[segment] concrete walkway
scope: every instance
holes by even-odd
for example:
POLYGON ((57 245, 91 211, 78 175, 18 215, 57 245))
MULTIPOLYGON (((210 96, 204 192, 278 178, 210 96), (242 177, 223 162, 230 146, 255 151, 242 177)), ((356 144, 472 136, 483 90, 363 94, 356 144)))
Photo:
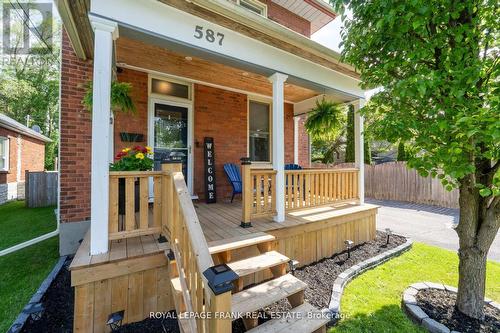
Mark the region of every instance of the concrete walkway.
MULTIPOLYGON (((411 238, 416 241, 436 246, 455 251, 458 249, 458 237, 453 228, 458 222, 459 218, 458 209, 452 209, 420 204, 415 204, 402 202, 377 200, 367 199, 366 202, 372 204, 379 205, 380 207, 377 219, 377 228, 381 230, 389 228, 394 232, 411 238)), ((500 261, 500 231, 496 237, 489 251, 488 258, 496 261, 500 261)))

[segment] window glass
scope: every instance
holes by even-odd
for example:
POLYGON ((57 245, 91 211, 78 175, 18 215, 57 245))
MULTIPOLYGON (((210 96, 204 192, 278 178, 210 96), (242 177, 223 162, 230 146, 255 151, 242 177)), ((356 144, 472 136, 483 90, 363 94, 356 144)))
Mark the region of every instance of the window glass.
POLYGON ((239 5, 251 11, 260 15, 264 15, 264 7, 252 2, 244 0, 240 0, 239 5))
POLYGON ((4 138, 0 138, 0 170, 6 170, 7 168, 7 160, 8 158, 7 153, 7 149, 8 139, 4 138))
POLYGON ((172 96, 187 99, 189 99, 189 87, 188 85, 152 78, 152 87, 151 89, 153 93, 172 96))
POLYGON ((270 162, 270 106, 269 104, 253 101, 249 101, 249 151, 251 160, 255 161, 270 162))

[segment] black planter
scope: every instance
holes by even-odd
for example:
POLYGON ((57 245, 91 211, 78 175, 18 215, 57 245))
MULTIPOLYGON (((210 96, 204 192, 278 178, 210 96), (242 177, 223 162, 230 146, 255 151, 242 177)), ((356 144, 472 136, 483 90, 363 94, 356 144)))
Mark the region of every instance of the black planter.
MULTIPOLYGON (((124 177, 119 179, 118 190, 118 209, 119 215, 124 215, 126 210, 125 206, 126 198, 126 188, 125 181, 124 177)), ((140 207, 140 183, 137 179, 134 183, 135 208, 135 212, 138 212, 140 207)))

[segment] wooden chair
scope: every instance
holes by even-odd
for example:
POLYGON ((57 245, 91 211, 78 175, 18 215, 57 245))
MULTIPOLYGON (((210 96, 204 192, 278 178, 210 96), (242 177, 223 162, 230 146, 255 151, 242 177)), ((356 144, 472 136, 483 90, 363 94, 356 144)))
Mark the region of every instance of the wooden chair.
POLYGON ((231 199, 231 204, 236 194, 241 194, 242 192, 242 180, 239 168, 238 166, 232 163, 226 163, 228 164, 224 164, 224 170, 228 179, 232 186, 233 190, 232 196, 231 199))

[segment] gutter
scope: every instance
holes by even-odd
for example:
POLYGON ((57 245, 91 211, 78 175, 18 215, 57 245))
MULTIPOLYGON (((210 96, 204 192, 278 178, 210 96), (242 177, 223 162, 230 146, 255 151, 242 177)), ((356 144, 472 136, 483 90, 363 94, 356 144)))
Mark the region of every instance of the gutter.
POLYGON ((79 36, 77 27, 75 22, 68 2, 70 0, 54 0, 65 29, 68 35, 69 39, 76 54, 79 59, 83 60, 87 60, 87 57, 79 36))
POLYGON ((256 30, 310 52, 331 62, 342 65, 345 68, 354 72, 356 71, 354 67, 340 61, 341 55, 337 52, 318 43, 300 34, 269 19, 248 11, 235 4, 230 1, 224 0, 187 0, 189 2, 218 14, 256 30))

